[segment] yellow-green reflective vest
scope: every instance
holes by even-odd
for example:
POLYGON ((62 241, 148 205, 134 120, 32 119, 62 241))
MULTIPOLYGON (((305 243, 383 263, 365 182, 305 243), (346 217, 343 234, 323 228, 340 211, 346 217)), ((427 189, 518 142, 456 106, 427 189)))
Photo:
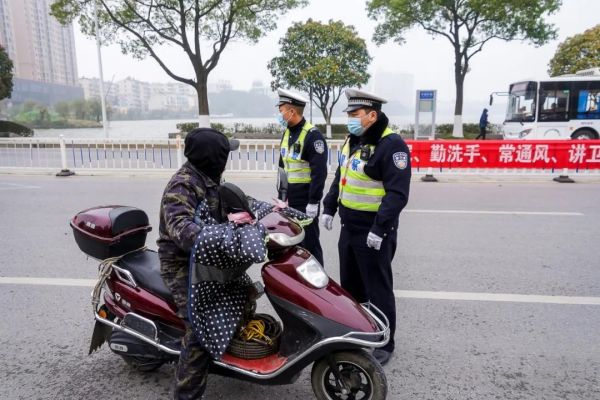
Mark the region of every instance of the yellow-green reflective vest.
POLYGON ((310 165, 308 162, 301 159, 301 155, 304 148, 305 140, 308 133, 314 126, 308 122, 306 122, 303 127, 301 132, 295 144, 299 144, 299 149, 296 147, 297 153, 294 149, 294 144, 290 150, 289 143, 290 132, 288 127, 285 132, 281 144, 281 157, 283 161, 284 168, 288 175, 288 183, 311 183, 311 174, 310 165))
MULTIPOLYGON (((361 148, 357 149, 353 154, 350 154, 350 143, 347 139, 342 149, 339 163, 340 167, 339 202, 344 206, 350 209, 364 211, 376 212, 378 211, 385 193, 383 182, 372 179, 364 173, 364 168, 368 161, 360 160, 361 148)), ((383 133, 381 138, 395 133, 388 127, 383 133)), ((368 145, 370 148, 370 155, 374 154, 376 145, 368 145)))

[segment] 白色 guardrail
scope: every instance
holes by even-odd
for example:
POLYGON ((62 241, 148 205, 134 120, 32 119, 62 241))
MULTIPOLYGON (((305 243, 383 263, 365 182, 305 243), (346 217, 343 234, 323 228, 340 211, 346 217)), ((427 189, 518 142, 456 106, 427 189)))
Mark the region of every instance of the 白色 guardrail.
MULTIPOLYGON (((0 139, 0 168, 29 168, 67 170, 90 169, 123 170, 175 170, 185 161, 183 143, 180 138, 159 140, 103 139, 26 138, 18 139, 0 139)), ((276 171, 279 159, 279 140, 241 140, 240 148, 230 154, 226 170, 233 171, 276 171)), ((336 166, 338 154, 341 144, 337 141, 329 144, 328 165, 330 170, 336 166)))
MULTIPOLYGON (((505 174, 555 175, 559 174, 600 175, 600 141, 561 141, 531 142, 485 141, 408 141, 411 152, 412 171, 416 174, 505 174), (562 164, 556 160, 565 160, 562 164)), ((180 138, 156 140, 122 139, 87 139, 33 138, 0 139, 0 169, 39 169, 57 171, 99 170, 114 171, 124 170, 131 171, 175 170, 185 161, 183 143, 180 138)), ((279 140, 241 140, 240 148, 230 154, 226 170, 234 172, 265 172, 277 170, 279 159, 279 140)), ((337 167, 343 141, 334 140, 328 142, 328 170, 333 173, 337 167)))

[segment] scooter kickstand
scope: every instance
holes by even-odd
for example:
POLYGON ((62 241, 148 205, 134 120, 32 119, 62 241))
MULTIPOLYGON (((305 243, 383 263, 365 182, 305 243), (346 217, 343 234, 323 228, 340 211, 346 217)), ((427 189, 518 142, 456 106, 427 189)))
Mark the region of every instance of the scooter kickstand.
POLYGON ((341 391, 343 395, 346 395, 350 393, 350 390, 346 385, 342 377, 335 361, 331 353, 326 356, 326 359, 328 363, 328 364, 334 375, 336 379, 336 389, 337 387, 341 391))

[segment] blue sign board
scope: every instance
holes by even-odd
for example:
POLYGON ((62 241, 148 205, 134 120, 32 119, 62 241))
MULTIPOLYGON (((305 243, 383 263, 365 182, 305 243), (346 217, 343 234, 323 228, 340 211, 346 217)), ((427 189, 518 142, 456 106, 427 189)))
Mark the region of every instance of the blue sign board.
POLYGON ((434 91, 421 91, 420 90, 419 95, 420 100, 433 100, 434 98, 434 91))

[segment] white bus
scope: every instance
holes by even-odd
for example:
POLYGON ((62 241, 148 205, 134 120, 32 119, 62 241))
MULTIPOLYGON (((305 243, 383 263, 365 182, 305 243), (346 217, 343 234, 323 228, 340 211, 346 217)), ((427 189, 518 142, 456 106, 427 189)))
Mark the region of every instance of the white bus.
MULTIPOLYGON (((521 139, 543 140, 548 139, 600 139, 600 68, 593 68, 572 74, 554 77, 539 81, 530 80, 513 83, 509 87, 509 92, 505 94, 509 96, 506 116, 502 128, 504 138, 508 140, 521 139)), ((492 105, 493 94, 489 99, 492 105)))

